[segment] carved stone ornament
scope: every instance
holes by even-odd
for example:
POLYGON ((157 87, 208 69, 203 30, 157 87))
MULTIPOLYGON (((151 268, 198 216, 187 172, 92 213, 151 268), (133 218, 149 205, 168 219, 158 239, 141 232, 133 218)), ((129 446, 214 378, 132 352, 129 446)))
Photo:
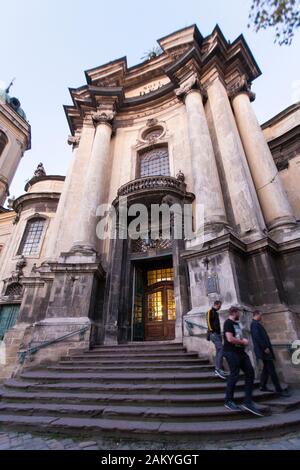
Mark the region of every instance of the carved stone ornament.
POLYGON ((68 141, 67 139, 68 144, 73 146, 74 147, 78 146, 80 141, 80 137, 78 136, 68 136, 68 141))
POLYGON ((24 268, 27 264, 26 260, 23 255, 18 262, 16 264, 16 271, 20 276, 23 275, 23 270, 24 268))
POLYGON ((134 240, 132 241, 131 250, 134 253, 146 253, 152 250, 159 251, 161 251, 166 250, 171 248, 173 243, 171 239, 165 239, 161 238, 154 240, 150 238, 148 239, 144 239, 138 238, 140 239, 134 240))
POLYGON ((15 200, 15 196, 12 196, 12 197, 8 199, 8 203, 7 205, 8 209, 13 209, 13 204, 15 200))
POLYGON ((38 176, 36 177, 42 176, 46 176, 46 172, 44 168, 43 163, 39 163, 34 173, 34 176, 38 176))
POLYGON ((242 76, 238 78, 234 84, 228 88, 228 94, 231 99, 235 98, 237 95, 243 92, 248 94, 250 101, 254 101, 256 96, 251 90, 251 84, 247 79, 246 75, 242 75, 242 76))
POLYGON ((10 278, 6 280, 6 284, 7 286, 11 284, 18 283, 22 275, 23 277, 23 270, 27 263, 24 257, 23 256, 17 261, 15 270, 13 271, 12 272, 10 278))
POLYGON ((101 123, 107 124, 111 124, 116 114, 114 111, 108 110, 98 111, 92 114, 92 117, 94 124, 103 124, 101 123))
POLYGON ((194 73, 187 79, 180 84, 179 89, 178 87, 175 91, 175 94, 179 97, 183 97, 193 89, 198 83, 198 78, 196 74, 197 73, 194 73))
POLYGON ((177 180, 178 180, 183 183, 185 182, 185 176, 181 170, 180 169, 176 176, 177 180))
POLYGON ((152 127, 157 125, 158 123, 158 119, 154 118, 150 119, 148 119, 146 123, 147 128, 148 127, 152 127))

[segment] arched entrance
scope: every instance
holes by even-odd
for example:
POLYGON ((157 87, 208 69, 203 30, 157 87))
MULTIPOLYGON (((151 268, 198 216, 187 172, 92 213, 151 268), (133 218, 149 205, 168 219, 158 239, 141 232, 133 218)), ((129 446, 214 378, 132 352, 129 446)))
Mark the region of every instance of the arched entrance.
POLYGON ((174 273, 172 265, 172 259, 157 263, 152 262, 145 266, 137 265, 134 268, 133 305, 131 324, 131 341, 156 341, 171 340, 175 339, 176 309, 174 290, 174 273))

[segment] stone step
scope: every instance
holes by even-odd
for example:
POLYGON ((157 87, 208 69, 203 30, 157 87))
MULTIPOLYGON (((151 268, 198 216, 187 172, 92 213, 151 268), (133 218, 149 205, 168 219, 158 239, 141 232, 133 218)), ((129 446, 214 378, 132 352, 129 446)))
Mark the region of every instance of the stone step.
POLYGON ((184 347, 182 343, 173 343, 165 345, 160 344, 156 345, 146 343, 138 345, 134 344, 126 344, 122 345, 112 346, 105 345, 91 348, 88 352, 116 352, 120 353, 121 351, 125 353, 126 352, 150 352, 148 351, 155 352, 165 351, 176 352, 174 351, 182 352, 186 352, 186 348, 184 347))
POLYGON ((97 436, 102 435, 114 437, 118 436, 142 439, 146 437, 151 439, 180 439, 184 438, 202 440, 221 438, 225 436, 232 438, 240 438, 240 436, 255 437, 266 437, 285 430, 291 432, 299 429, 300 421, 300 415, 298 411, 292 411, 287 413, 254 419, 246 419, 222 421, 196 422, 181 420, 177 422, 164 422, 160 420, 152 421, 122 420, 99 418, 95 419, 85 418, 60 417, 50 415, 40 416, 12 415, 0 415, 0 425, 4 426, 7 433, 11 429, 22 431, 32 431, 42 433, 60 433, 66 435, 75 434, 73 435, 97 436))
POLYGON ((142 382, 146 383, 184 383, 219 382, 221 379, 217 377, 211 372, 185 372, 181 371, 180 373, 174 372, 170 373, 162 372, 149 373, 145 372, 133 373, 114 373, 110 372, 104 373, 82 373, 62 372, 46 370, 36 370, 38 371, 23 372, 20 377, 28 381, 36 381, 49 383, 63 381, 90 381, 94 383, 110 383, 112 388, 115 382, 124 382, 134 384, 142 382))
MULTIPOLYGON (((151 358, 156 359, 166 359, 189 358, 198 358, 198 354, 190 352, 189 353, 185 352, 160 352, 156 353, 150 352, 133 352, 127 353, 125 357, 129 359, 136 358, 147 359, 151 358)), ((67 360, 70 358, 73 360, 89 358, 94 358, 99 360, 104 359, 123 359, 124 355, 122 352, 118 351, 108 353, 106 352, 102 353, 89 351, 79 355, 76 354, 60 358, 63 360, 67 360)), ((201 360, 207 363, 209 361, 204 359, 201 360)))
POLYGON ((152 365, 164 366, 173 365, 198 365, 210 367, 214 367, 207 361, 198 359, 199 358, 187 358, 165 359, 154 359, 150 360, 138 358, 126 359, 128 358, 112 359, 100 360, 96 358, 82 358, 74 360, 71 356, 66 360, 62 360, 58 362, 58 364, 69 365, 88 365, 111 366, 119 366, 121 365, 125 367, 133 365, 137 365, 141 366, 152 365))
MULTIPOLYGON (((53 389, 47 389, 39 387, 32 389, 5 388, 0 393, 3 402, 33 402, 48 403, 95 404, 125 405, 124 404, 151 406, 170 406, 187 407, 192 406, 203 407, 207 408, 211 406, 224 404, 224 390, 202 390, 200 394, 196 389, 185 394, 185 390, 175 390, 165 389, 157 392, 142 390, 137 391, 131 390, 131 393, 120 389, 113 392, 108 389, 98 390, 91 388, 88 391, 79 387, 68 388, 67 383, 65 387, 61 387, 53 389)), ((253 396, 255 401, 262 402, 267 405, 274 395, 269 394, 255 390, 253 396)), ((235 392, 235 400, 239 402, 244 399, 244 394, 241 388, 235 392)))
MULTIPOLYGON (((214 406, 206 408, 192 407, 174 407, 170 406, 158 407, 123 405, 112 406, 108 404, 98 405, 54 404, 35 403, 0 403, 0 415, 26 415, 43 416, 48 415, 57 416, 88 417, 92 419, 97 418, 122 419, 147 420, 151 421, 160 419, 164 422, 171 422, 180 419, 186 419, 190 421, 208 421, 212 419, 220 419, 220 420, 249 418, 249 414, 243 411, 238 413, 228 410, 223 406, 214 406)), ((265 415, 270 414, 270 408, 262 405, 258 405, 260 409, 265 415)))
MULTIPOLYGON (((174 394, 179 393, 183 393, 187 394, 192 393, 205 393, 208 391, 216 392, 225 391, 225 385, 223 381, 191 384, 180 384, 172 383, 160 384, 152 383, 148 384, 114 383, 113 386, 109 383, 95 383, 91 381, 85 382, 81 381, 79 382, 69 381, 45 383, 30 381, 10 379, 5 382, 5 388, 23 390, 67 390, 72 391, 80 390, 89 392, 98 391, 103 391, 113 393, 117 393, 121 391, 123 393, 154 393, 169 392, 174 394)), ((244 381, 240 380, 236 386, 237 390, 244 389, 244 381)), ((258 388, 259 382, 255 381, 255 389, 258 388)), ((267 396, 273 394, 265 394, 267 396)))
MULTIPOLYGON (((23 390, 76 390, 83 390, 88 392, 99 391, 104 391, 112 393, 117 393, 121 391, 123 393, 159 393, 168 391, 174 394, 179 393, 205 393, 208 391, 225 391, 225 384, 221 381, 213 383, 179 384, 172 383, 162 384, 148 384, 114 383, 112 387, 111 383, 105 384, 99 384, 91 382, 68 382, 68 381, 56 383, 44 383, 29 381, 9 379, 5 383, 5 388, 23 390)), ((237 385, 237 389, 243 389, 244 385, 243 381, 239 381, 237 385)), ((258 381, 254 386, 258 387, 258 381)))
POLYGON ((154 373, 158 371, 170 372, 175 371, 179 373, 182 372, 202 372, 204 371, 212 373, 214 370, 214 366, 204 365, 149 365, 151 364, 143 365, 136 365, 133 363, 129 365, 111 366, 102 366, 90 364, 88 365, 79 365, 75 362, 70 365, 67 361, 54 366, 48 366, 46 370, 53 371, 76 372, 80 372, 97 371, 100 373, 104 373, 108 371, 115 372, 124 372, 125 369, 127 373, 141 372, 142 373, 146 372, 150 372, 154 373))
POLYGON ((274 411, 279 412, 285 412, 295 410, 299 410, 300 408, 300 395, 299 390, 293 393, 290 397, 276 397, 270 401, 270 405, 274 411))
POLYGON ((115 344, 100 344, 92 346, 92 349, 107 348, 120 348, 133 347, 142 347, 140 348, 147 347, 145 348, 153 347, 151 348, 160 347, 176 347, 180 346, 183 347, 183 343, 182 341, 172 340, 164 340, 162 341, 133 341, 125 343, 115 344))

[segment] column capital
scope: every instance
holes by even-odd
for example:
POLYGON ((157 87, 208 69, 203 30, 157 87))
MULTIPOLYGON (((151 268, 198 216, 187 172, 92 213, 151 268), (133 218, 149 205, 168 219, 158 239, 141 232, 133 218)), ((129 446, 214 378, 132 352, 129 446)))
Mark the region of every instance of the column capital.
POLYGON ((236 80, 234 84, 228 87, 227 88, 228 95, 231 100, 233 99, 240 94, 243 93, 247 94, 251 102, 253 102, 254 101, 256 97, 255 93, 251 91, 251 84, 247 79, 246 75, 242 75, 236 80))
POLYGON ((198 77, 196 73, 193 73, 190 77, 184 80, 180 83, 179 88, 175 89, 175 92, 176 96, 184 101, 187 95, 192 92, 198 92, 201 94, 202 98, 206 99, 207 97, 206 89, 200 82, 198 77))
POLYGON ((73 149, 77 147, 78 147, 78 146, 80 142, 80 137, 78 136, 70 136, 72 135, 68 136, 67 143, 70 145, 72 145, 73 149))
POLYGON ((92 119, 95 126, 102 124, 108 125, 108 126, 112 127, 112 123, 114 118, 116 114, 116 112, 112 110, 103 110, 99 109, 99 110, 93 113, 92 115, 92 119))

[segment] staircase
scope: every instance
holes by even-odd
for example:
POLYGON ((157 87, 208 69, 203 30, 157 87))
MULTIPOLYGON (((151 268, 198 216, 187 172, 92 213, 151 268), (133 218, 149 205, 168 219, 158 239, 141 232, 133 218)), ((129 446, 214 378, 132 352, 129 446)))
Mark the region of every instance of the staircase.
MULTIPOLYGON (((98 436, 161 439, 190 439, 243 438, 263 436, 300 429, 300 397, 296 393, 290 399, 280 399, 274 394, 260 392, 256 384, 254 399, 265 412, 265 417, 259 418, 244 412, 231 412, 223 407, 225 383, 214 375, 213 368, 206 360, 199 359, 197 353, 187 353, 181 343, 154 343, 150 342, 115 346, 99 346, 90 351, 62 358, 57 364, 33 370, 25 370, 18 378, 7 380, 0 390, 0 430, 11 430, 65 434, 86 437, 98 436)), ((243 398, 243 381, 237 384, 236 402, 243 398)))

